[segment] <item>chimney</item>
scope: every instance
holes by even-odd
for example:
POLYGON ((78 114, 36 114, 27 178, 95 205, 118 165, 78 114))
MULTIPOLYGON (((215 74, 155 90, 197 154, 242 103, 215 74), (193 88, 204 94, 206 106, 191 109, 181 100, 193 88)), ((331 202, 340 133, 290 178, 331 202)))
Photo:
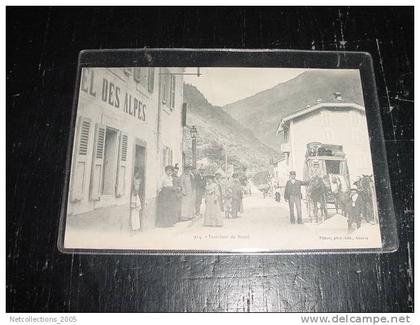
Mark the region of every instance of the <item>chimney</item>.
POLYGON ((341 92, 336 92, 332 95, 334 95, 335 100, 340 101, 342 101, 342 96, 341 92))

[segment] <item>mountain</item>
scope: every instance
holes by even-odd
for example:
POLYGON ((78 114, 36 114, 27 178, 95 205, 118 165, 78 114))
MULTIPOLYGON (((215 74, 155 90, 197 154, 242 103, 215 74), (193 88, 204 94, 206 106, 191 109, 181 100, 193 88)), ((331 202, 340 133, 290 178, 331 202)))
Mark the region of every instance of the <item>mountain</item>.
POLYGON ((228 113, 244 127, 253 130, 253 134, 263 143, 271 147, 276 150, 279 150, 279 145, 283 140, 281 136, 276 135, 277 128, 282 118, 288 115, 304 108, 316 104, 318 99, 324 102, 329 102, 334 101, 334 92, 340 92, 344 102, 352 102, 363 105, 363 97, 360 82, 358 70, 308 70, 292 79, 251 96, 224 106, 223 110, 228 113))
MULTIPOLYGON (((214 163, 218 166, 224 168, 225 148, 227 152, 228 164, 232 164, 238 166, 246 166, 249 172, 257 172, 267 169, 270 159, 280 156, 277 151, 265 145, 258 140, 249 129, 245 128, 220 107, 211 105, 199 90, 195 87, 189 84, 184 84, 184 101, 188 104, 187 119, 187 125, 196 126, 198 132, 197 143, 197 158, 199 162, 207 159, 214 163)), ((190 135, 189 132, 185 132, 184 137, 187 145, 185 149, 187 157, 191 157, 190 135)))

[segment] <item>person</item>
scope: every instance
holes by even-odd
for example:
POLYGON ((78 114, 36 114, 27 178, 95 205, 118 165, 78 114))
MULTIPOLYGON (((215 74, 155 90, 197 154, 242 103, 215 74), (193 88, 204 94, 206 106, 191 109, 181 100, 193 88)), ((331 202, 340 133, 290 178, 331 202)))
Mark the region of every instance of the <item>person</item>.
POLYGON ((362 216, 363 208, 363 200, 361 196, 357 187, 353 186, 350 190, 350 194, 351 202, 349 209, 348 224, 348 231, 350 232, 354 223, 356 224, 357 229, 359 229, 361 225, 362 216))
POLYGON ((334 198, 334 202, 337 215, 338 214, 339 204, 339 198, 340 194, 342 191, 342 187, 340 179, 335 176, 332 176, 331 179, 331 192, 334 198))
POLYGON ((275 200, 276 202, 280 202, 281 200, 281 195, 280 188, 277 184, 275 187, 275 200))
POLYGON ((232 176, 232 181, 229 187, 230 187, 232 198, 232 218, 238 218, 238 214, 241 210, 242 200, 243 196, 241 183, 240 183, 238 174, 234 173, 232 176))
POLYGON ((196 168, 194 171, 193 178, 194 185, 195 199, 195 213, 198 217, 200 214, 200 209, 203 198, 205 191, 206 185, 206 181, 204 177, 203 176, 203 170, 201 167, 197 172, 196 168))
POLYGON ((360 196, 362 203, 362 211, 363 219, 366 219, 367 221, 366 214, 366 201, 367 203, 366 193, 365 189, 363 187, 362 180, 363 180, 362 176, 357 176, 357 178, 355 182, 353 182, 353 184, 357 190, 358 192, 358 196, 360 196))
POLYGON ((219 201, 220 205, 220 209, 223 213, 224 211, 224 204, 223 200, 225 192, 225 185, 223 182, 221 173, 218 173, 218 171, 215 175, 215 181, 218 187, 220 200, 219 201))
POLYGON ((181 213, 180 220, 183 221, 191 220, 194 216, 195 201, 194 192, 193 185, 194 187, 193 181, 192 168, 189 166, 185 166, 184 171, 181 177, 180 183, 181 187, 182 200, 181 207, 181 213))
POLYGON ((136 231, 141 229, 141 217, 142 205, 140 195, 142 180, 140 170, 138 167, 135 167, 134 171, 132 187, 131 205, 130 203, 131 211, 130 217, 131 229, 132 231, 136 231))
POLYGON ((223 206, 225 214, 225 218, 230 218, 231 215, 232 217, 232 189, 229 187, 227 187, 223 199, 223 206))
POLYGON ((179 168, 178 164, 175 164, 174 169, 173 176, 173 180, 175 195, 175 204, 174 209, 176 216, 176 220, 179 221, 181 220, 181 216, 182 198, 182 191, 181 178, 178 174, 179 172, 179 168))
POLYGON ((223 225, 223 221, 221 212, 220 208, 221 202, 220 204, 221 198, 220 193, 218 185, 215 181, 213 176, 208 176, 205 189, 205 207, 206 205, 204 216, 204 221, 203 226, 216 226, 220 227, 223 225))
POLYGON ((176 201, 174 188, 173 185, 173 167, 169 165, 165 167, 165 174, 161 181, 159 194, 158 195, 158 201, 156 227, 172 227, 176 222, 176 214, 174 211, 175 201, 176 201))
POLYGON ((294 208, 296 207, 297 217, 297 223, 302 225, 302 218, 301 201, 302 197, 301 188, 302 185, 308 185, 308 182, 301 181, 296 179, 296 171, 290 171, 289 175, 289 179, 285 187, 285 191, 284 195, 285 201, 289 203, 290 221, 292 225, 296 223, 294 212, 294 208))

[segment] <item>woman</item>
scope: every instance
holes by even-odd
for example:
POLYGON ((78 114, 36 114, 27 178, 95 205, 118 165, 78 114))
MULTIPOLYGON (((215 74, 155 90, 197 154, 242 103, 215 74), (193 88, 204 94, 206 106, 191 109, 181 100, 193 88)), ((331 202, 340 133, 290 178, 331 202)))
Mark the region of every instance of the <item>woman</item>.
POLYGON ((175 195, 175 204, 174 209, 176 216, 176 222, 181 221, 181 217, 182 213, 181 214, 182 198, 183 194, 182 193, 182 180, 180 176, 178 175, 179 169, 178 164, 175 164, 175 165, 172 177, 173 177, 173 183, 175 195))
POLYGON ((223 220, 222 215, 220 210, 221 200, 220 194, 218 186, 214 180, 214 176, 208 176, 207 180, 207 184, 205 190, 205 201, 206 205, 204 217, 204 226, 219 226, 219 227, 223 225, 223 220))
POLYGON ((165 174, 162 180, 158 197, 157 215, 156 226, 159 227, 172 227, 176 222, 176 214, 174 209, 176 200, 176 194, 173 185, 173 180, 172 176, 173 172, 173 166, 165 166, 165 174))
POLYGON ((142 205, 140 197, 141 196, 140 189, 142 181, 141 175, 140 171, 138 167, 135 167, 133 182, 131 202, 131 230, 134 231, 141 230, 141 215, 142 205))
POLYGON ((184 172, 182 176, 180 181, 182 198, 181 209, 181 214, 180 221, 187 221, 193 219, 194 216, 195 202, 193 178, 191 171, 192 170, 190 166, 184 166, 184 172))

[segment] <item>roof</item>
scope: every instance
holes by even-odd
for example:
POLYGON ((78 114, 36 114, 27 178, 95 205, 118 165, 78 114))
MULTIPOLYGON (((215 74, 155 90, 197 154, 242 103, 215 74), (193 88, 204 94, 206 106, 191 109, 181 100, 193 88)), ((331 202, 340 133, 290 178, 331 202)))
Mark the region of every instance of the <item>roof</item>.
POLYGON ((273 165, 277 164, 277 163, 286 159, 286 155, 283 153, 281 153, 280 157, 278 157, 272 160, 271 163, 273 165))
POLYGON ((290 121, 294 119, 323 108, 353 108, 360 111, 365 112, 365 108, 362 106, 358 104, 351 102, 322 102, 309 107, 302 109, 287 116, 282 119, 277 129, 276 134, 283 130, 283 126, 290 121))

